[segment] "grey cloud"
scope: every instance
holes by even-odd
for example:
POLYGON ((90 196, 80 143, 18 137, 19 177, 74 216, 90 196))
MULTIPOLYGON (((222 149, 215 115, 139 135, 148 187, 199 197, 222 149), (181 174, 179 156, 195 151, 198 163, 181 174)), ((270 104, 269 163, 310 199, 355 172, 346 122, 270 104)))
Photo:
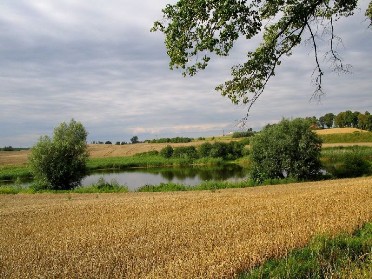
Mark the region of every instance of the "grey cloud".
MULTIPOLYGON (((0 14, 0 111, 0 145, 12 145, 31 146, 42 134, 51 134, 54 126, 61 122, 74 118, 85 125, 89 132, 89 140, 128 140, 136 133, 143 139, 152 137, 177 135, 196 136, 215 134, 237 129, 237 121, 246 115, 246 107, 233 105, 230 101, 214 91, 215 86, 229 78, 231 66, 241 62, 255 43, 240 40, 229 57, 214 59, 206 70, 191 78, 183 78, 179 71, 170 71, 162 34, 149 32, 153 21, 161 18, 161 10, 167 3, 160 1, 92 1, 88 3, 73 1, 50 1, 34 2, 17 0, 0 3, 1 9, 6 12, 0 14)), ((295 50, 293 56, 285 59, 258 102, 254 105, 247 125, 258 128, 269 122, 277 121, 284 117, 318 115, 331 111, 336 112, 346 109, 371 110, 370 88, 372 31, 361 28, 362 15, 358 19, 343 22, 339 27, 340 34, 344 39, 344 48, 339 49, 346 63, 353 63, 353 75, 339 77, 328 71, 323 83, 328 94, 319 102, 309 102, 313 89, 310 80, 314 66, 311 47, 305 46, 295 50)))

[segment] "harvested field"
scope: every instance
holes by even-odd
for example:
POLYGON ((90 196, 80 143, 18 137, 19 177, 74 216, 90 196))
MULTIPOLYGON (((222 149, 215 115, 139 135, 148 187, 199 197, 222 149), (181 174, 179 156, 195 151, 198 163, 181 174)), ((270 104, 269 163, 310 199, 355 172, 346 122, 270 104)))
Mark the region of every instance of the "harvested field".
MULTIPOLYGON (((198 146, 207 141, 195 141, 187 143, 141 143, 135 144, 117 145, 95 144, 89 144, 88 149, 90 156, 94 158, 113 157, 131 156, 139 153, 153 151, 159 151, 167 145, 171 145, 172 147, 187 146, 198 146)), ((30 150, 24 150, 22 151, 18 151, 6 152, 0 151, 0 166, 9 165, 22 165, 27 164, 28 157, 30 153, 30 150)), ((225 141, 235 140, 230 138, 226 137, 225 141)), ((224 140, 219 139, 220 142, 224 140)), ((213 142, 212 140, 207 142, 213 142)))
POLYGON ((89 145, 89 152, 90 156, 94 158, 111 157, 117 157, 130 156, 134 155, 138 153, 153 151, 158 151, 170 144, 172 147, 187 146, 196 146, 201 145, 204 141, 193 141, 195 142, 183 143, 144 143, 121 145, 89 145))
POLYGON ((0 278, 231 278, 240 270, 249 268, 271 257, 280 257, 295 247, 303 246, 317 233, 337 234, 344 231, 351 232, 364 223, 372 220, 372 177, 363 178, 239 189, 231 189, 212 192, 208 191, 161 193, 89 194, 0 195, 0 278))
POLYGON ((358 132, 367 132, 367 131, 355 128, 330 128, 332 129, 328 129, 316 130, 315 132, 320 135, 335 134, 344 134, 358 132))
POLYGON ((0 166, 11 165, 19 165, 19 166, 28 164, 27 163, 28 157, 30 153, 30 151, 28 150, 24 150, 20 151, 0 151, 0 166))

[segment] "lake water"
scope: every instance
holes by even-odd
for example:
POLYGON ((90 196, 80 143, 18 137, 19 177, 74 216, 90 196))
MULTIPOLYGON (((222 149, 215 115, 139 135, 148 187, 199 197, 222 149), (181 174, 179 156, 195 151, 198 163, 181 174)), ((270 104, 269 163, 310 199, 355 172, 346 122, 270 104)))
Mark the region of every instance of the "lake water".
POLYGON ((115 181, 122 185, 126 185, 130 191, 135 191, 140 187, 146 185, 158 185, 161 183, 177 183, 192 186, 197 185, 204 181, 238 181, 248 177, 248 171, 240 166, 231 164, 219 167, 193 167, 171 168, 132 169, 118 172, 106 171, 98 173, 94 173, 84 178, 82 182, 82 186, 86 186, 94 184, 101 178, 108 182, 115 181))
MULTIPOLYGON (((191 186, 197 185, 205 181, 239 181, 248 178, 248 170, 238 165, 232 164, 222 166, 212 167, 193 166, 174 168, 150 168, 146 169, 138 168, 118 171, 110 170, 106 170, 93 173, 85 177, 82 181, 82 186, 89 186, 98 182, 101 177, 107 182, 116 182, 120 185, 126 185, 130 191, 135 191, 140 187, 146 185, 158 185, 161 183, 176 183, 191 186)), ((14 184, 14 182, 8 181, 0 181, 0 186, 5 185, 14 184)), ((23 182, 20 186, 26 188, 30 186, 32 182, 23 182)))

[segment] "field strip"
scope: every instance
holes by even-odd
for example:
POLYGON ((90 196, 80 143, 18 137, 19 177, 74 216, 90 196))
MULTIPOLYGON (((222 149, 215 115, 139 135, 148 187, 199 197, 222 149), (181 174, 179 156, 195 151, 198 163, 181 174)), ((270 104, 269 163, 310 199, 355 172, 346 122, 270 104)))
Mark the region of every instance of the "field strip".
POLYGON ((372 177, 362 178, 225 190, 163 193, 87 194, 68 194, 0 195, 0 278, 209 278, 232 278, 239 270, 247 269, 272 257, 282 256, 293 248, 304 246, 314 234, 325 233, 332 235, 342 232, 351 232, 367 221, 372 221, 372 177))
MULTIPOLYGON (((88 149, 91 157, 94 158, 115 157, 119 157, 132 156, 135 154, 143 152, 154 151, 154 150, 159 151, 167 145, 162 143, 151 144, 147 143, 142 143, 133 145, 131 144, 121 146, 111 145, 89 145, 88 149)), ((20 165, 18 166, 26 165, 30 151, 28 150, 22 150, 24 151, 10 152, 0 152, 0 166, 15 165, 20 165)), ((339 143, 323 144, 323 147, 349 146, 353 146, 357 145, 362 146, 372 146, 372 142, 364 142, 360 143, 339 143)), ((197 146, 203 143, 201 142, 193 142, 189 143, 184 143, 170 144, 174 147, 181 146, 188 146, 193 145, 197 146)))

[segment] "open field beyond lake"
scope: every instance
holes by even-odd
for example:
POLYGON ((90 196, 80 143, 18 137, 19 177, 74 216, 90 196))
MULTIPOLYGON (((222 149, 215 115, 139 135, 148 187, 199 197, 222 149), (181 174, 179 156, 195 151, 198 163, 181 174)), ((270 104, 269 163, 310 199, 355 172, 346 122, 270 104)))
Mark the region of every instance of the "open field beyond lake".
MULTIPOLYGON (((207 141, 193 141, 188 143, 148 143, 128 144, 124 145, 94 144, 89 144, 88 149, 90 156, 94 158, 119 157, 132 156, 139 153, 153 151, 158 151, 170 144, 172 147, 187 146, 198 146, 207 141)), ((0 166, 13 165, 26 165, 31 150, 23 150, 21 151, 16 151, 12 152, 4 151, 0 151, 0 166)), ((224 138, 219 138, 218 141, 225 141, 229 142, 232 140, 240 140, 229 137, 224 138)))
POLYGON ((68 194, 0 195, 0 278, 225 278, 229 278, 270 258, 283 256, 291 249, 306 245, 312 236, 322 233, 333 235, 343 232, 352 232, 366 222, 372 220, 372 177, 339 180, 214 191, 203 191, 160 193, 86 194, 68 194))
MULTIPOLYGON (((228 142, 232 140, 241 140, 241 138, 234 139, 229 136, 215 138, 214 140, 209 139, 208 141, 202 140, 194 141, 187 143, 144 143, 120 145, 96 144, 88 144, 89 155, 93 158, 121 157, 132 156, 139 153, 153 151, 159 151, 167 145, 171 145, 172 147, 187 146, 198 146, 206 142, 222 141, 228 142)), ((31 150, 23 150, 21 151, 8 152, 6 151, 0 151, 0 166, 4 166, 15 165, 19 166, 26 165, 31 150)), ((331 129, 318 130, 315 132, 322 136, 332 135, 360 133, 368 133, 368 132, 354 128, 333 128, 331 129)), ((336 141, 336 143, 324 143, 322 147, 347 146, 359 145, 362 146, 372 146, 372 142, 343 142, 336 141)))

